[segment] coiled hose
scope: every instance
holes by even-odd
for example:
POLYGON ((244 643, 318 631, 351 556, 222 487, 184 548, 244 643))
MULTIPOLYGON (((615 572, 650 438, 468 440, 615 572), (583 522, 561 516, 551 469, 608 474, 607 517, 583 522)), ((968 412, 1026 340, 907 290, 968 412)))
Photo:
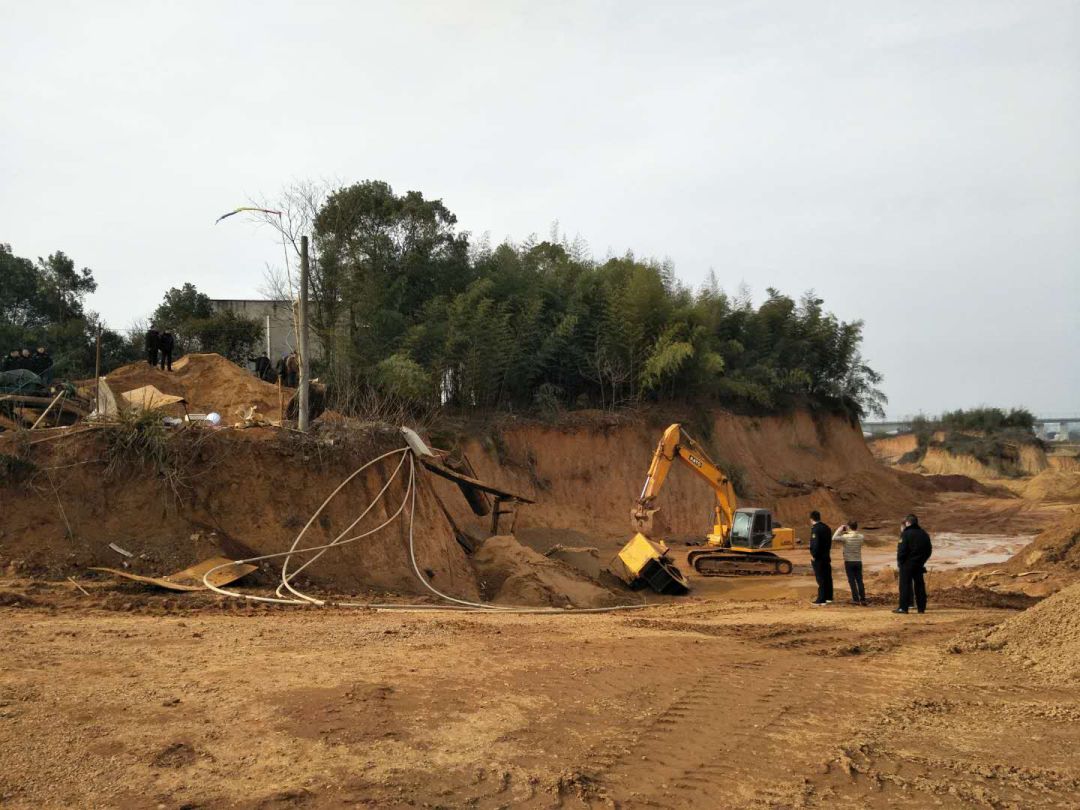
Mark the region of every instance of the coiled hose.
POLYGON ((645 602, 593 608, 521 607, 471 601, 446 594, 436 588, 423 576, 416 558, 414 535, 416 500, 416 460, 411 448, 403 447, 383 454, 367 462, 344 479, 326 498, 297 535, 288 551, 268 554, 225 563, 208 570, 203 577, 203 585, 220 595, 260 602, 291 605, 345 607, 358 607, 388 611, 459 611, 524 614, 590 614, 642 609, 656 605, 645 602), (291 584, 300 573, 331 549, 364 539, 385 528, 400 517, 408 503, 409 507, 408 519, 408 546, 410 563, 414 574, 427 590, 442 600, 446 604, 364 603, 324 600, 302 593, 291 584), (353 521, 329 543, 300 549, 301 540, 323 511, 348 483, 370 467, 383 460, 398 455, 402 457, 386 482, 377 494, 353 521), (214 585, 209 578, 215 571, 234 564, 249 564, 283 557, 280 584, 272 597, 241 593, 214 585), (407 487, 400 505, 387 519, 374 528, 352 536, 346 537, 383 498, 407 462, 408 468, 407 487), (314 554, 290 573, 290 562, 295 555, 314 554))

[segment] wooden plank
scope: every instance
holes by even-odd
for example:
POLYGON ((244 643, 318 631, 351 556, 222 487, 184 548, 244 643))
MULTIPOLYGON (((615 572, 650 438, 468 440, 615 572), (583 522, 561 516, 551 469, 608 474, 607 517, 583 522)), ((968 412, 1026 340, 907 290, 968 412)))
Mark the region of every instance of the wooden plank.
POLYGON ((421 463, 432 472, 456 483, 467 485, 479 490, 496 496, 504 500, 511 500, 528 504, 535 504, 534 500, 525 497, 499 488, 492 485, 446 467, 433 459, 421 458, 421 463))

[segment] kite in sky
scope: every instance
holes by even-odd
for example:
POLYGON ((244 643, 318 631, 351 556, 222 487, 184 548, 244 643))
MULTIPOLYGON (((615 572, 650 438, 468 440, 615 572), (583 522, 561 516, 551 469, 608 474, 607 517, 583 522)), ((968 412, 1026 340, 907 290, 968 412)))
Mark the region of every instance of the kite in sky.
POLYGON ((215 224, 227 218, 242 212, 261 212, 281 216, 281 212, 273 210, 255 207, 241 207, 220 216, 215 222, 215 224))

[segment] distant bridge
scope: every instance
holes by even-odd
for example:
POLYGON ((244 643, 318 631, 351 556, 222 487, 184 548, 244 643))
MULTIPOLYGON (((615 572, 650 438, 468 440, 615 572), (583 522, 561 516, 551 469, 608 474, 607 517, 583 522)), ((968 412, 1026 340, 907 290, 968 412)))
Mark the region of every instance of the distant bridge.
MULTIPOLYGON (((1041 436, 1053 435, 1057 433, 1068 433, 1073 426, 1080 426, 1080 416, 1050 417, 1037 417, 1034 421, 1036 433, 1041 436), (1056 430, 1050 431, 1052 425, 1056 430)), ((872 435, 886 435, 911 432, 913 420, 899 420, 897 421, 864 421, 862 425, 863 431, 872 435)))

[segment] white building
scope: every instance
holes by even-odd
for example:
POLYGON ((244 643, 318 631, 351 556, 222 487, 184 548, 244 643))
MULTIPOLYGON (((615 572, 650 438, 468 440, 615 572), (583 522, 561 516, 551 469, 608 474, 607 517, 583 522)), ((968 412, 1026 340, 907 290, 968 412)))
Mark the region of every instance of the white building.
MULTIPOLYGON (((258 321, 263 327, 263 339, 261 347, 275 364, 281 356, 296 349, 296 335, 293 322, 293 311, 292 302, 284 300, 250 299, 212 299, 211 304, 215 311, 231 311, 240 316, 258 321)), ((321 343, 313 331, 309 329, 309 338, 310 350, 313 360, 319 359, 322 354, 321 343)))

